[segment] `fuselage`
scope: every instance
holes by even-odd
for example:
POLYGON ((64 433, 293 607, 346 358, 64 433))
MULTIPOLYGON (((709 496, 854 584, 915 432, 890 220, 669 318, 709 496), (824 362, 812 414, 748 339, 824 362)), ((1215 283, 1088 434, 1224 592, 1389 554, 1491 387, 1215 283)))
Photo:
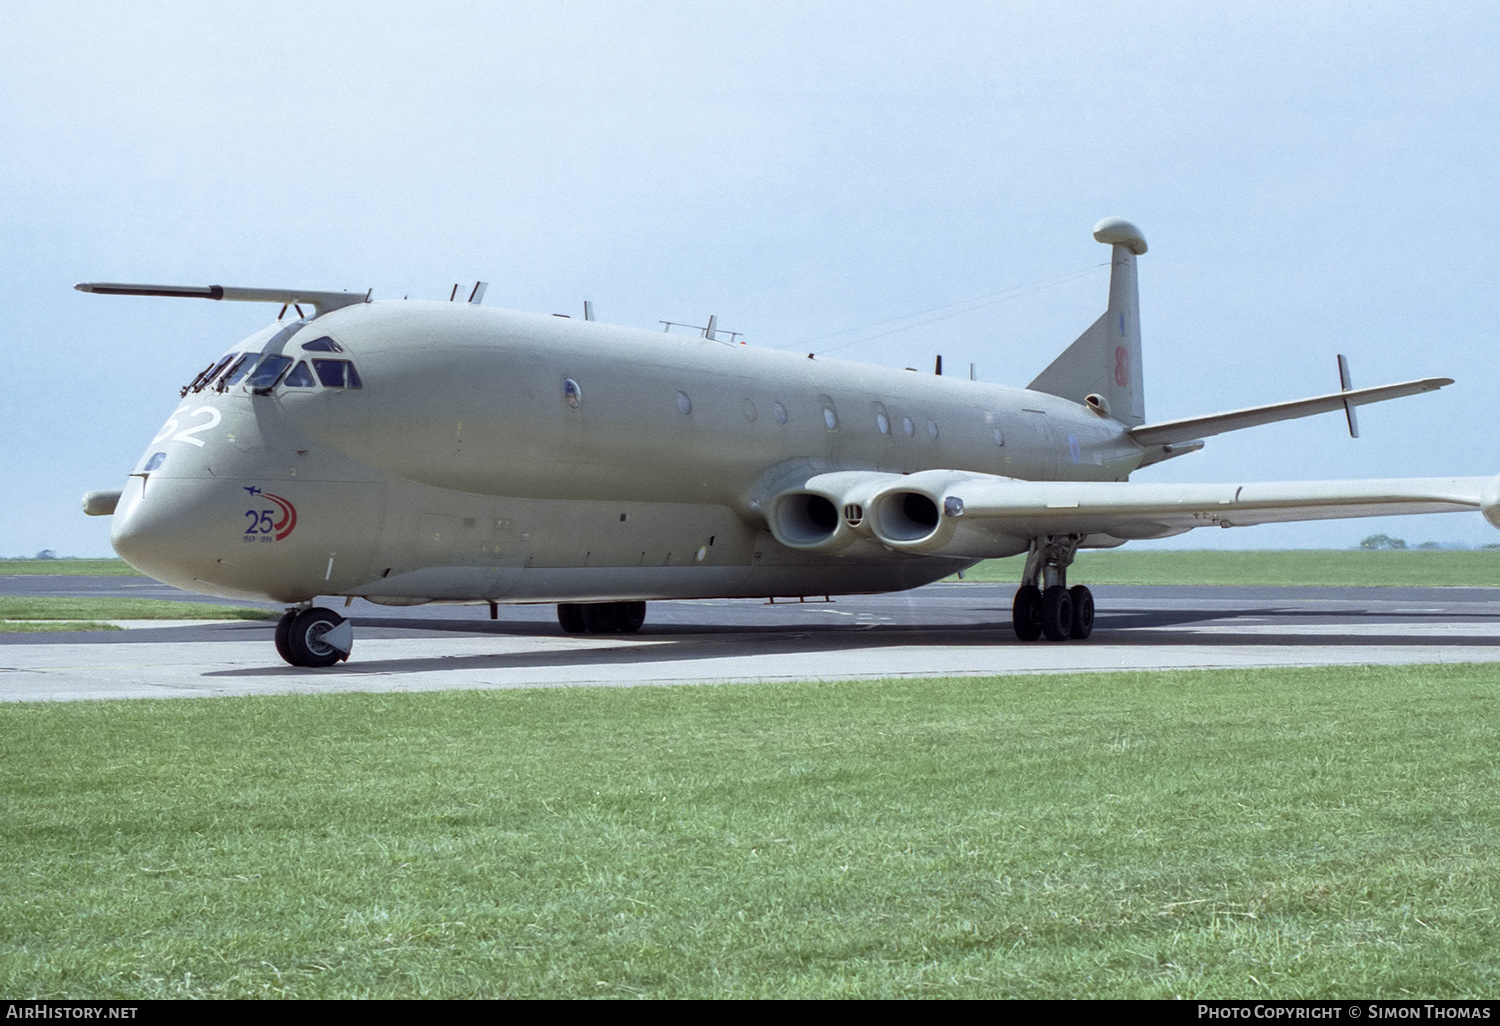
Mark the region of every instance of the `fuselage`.
POLYGON ((934 469, 970 471, 1024 480, 1122 481, 1144 458, 1123 424, 1078 403, 1043 393, 599 323, 454 304, 401 301, 356 304, 308 321, 279 322, 243 342, 194 385, 144 454, 114 513, 113 543, 125 560, 158 579, 202 593, 296 603, 321 595, 358 595, 392 603, 437 600, 554 601, 839 593, 904 589, 946 576, 969 560, 895 553, 868 542, 837 552, 804 550, 771 529, 776 498, 816 474, 860 470, 899 475, 934 469))

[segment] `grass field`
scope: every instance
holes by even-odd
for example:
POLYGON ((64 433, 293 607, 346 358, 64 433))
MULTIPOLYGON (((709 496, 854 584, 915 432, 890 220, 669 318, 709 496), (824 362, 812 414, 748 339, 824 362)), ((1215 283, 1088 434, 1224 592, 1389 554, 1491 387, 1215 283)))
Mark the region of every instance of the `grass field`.
MULTIPOLYGON (((1500 586, 1500 550, 1409 550, 1405 551, 1357 550, 1213 551, 1130 549, 1081 551, 1069 572, 1070 583, 1117 585, 1160 585, 1193 584, 1254 586, 1500 586)), ((1019 582, 1025 556, 984 562, 964 573, 965 580, 1019 582)))
POLYGON ((1500 666, 1485 665, 1023 677, 830 684, 378 694, 0 706, 0 994, 29 997, 451 996, 1486 997, 1500 988, 1500 666))
MULTIPOLYGON (((50 629, 36 625, 27 625, 25 621, 175 620, 275 619, 281 613, 277 611, 204 603, 148 599, 0 596, 0 631, 50 629)), ((104 624, 93 629, 113 629, 104 624)), ((91 629, 76 626, 71 629, 91 629)))
POLYGON ((47 575, 130 576, 141 576, 121 559, 57 559, 47 560, 7 559, 0 561, 0 575, 42 574, 47 575))

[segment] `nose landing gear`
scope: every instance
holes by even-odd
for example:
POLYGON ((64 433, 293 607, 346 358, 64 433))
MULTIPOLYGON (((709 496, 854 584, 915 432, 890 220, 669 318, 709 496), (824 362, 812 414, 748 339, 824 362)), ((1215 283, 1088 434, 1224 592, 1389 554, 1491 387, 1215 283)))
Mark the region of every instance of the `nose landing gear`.
POLYGON ((275 640, 277 651, 288 664, 301 667, 327 667, 348 659, 352 650, 353 636, 352 623, 333 611, 319 607, 288 610, 276 625, 275 640))
POLYGON ((1089 589, 1081 585, 1067 588, 1066 570, 1073 560, 1081 537, 1076 535, 1033 538, 1022 582, 1015 595, 1012 612, 1014 632, 1021 641, 1034 641, 1044 635, 1049 641, 1084 640, 1092 634, 1094 623, 1094 601, 1089 589))

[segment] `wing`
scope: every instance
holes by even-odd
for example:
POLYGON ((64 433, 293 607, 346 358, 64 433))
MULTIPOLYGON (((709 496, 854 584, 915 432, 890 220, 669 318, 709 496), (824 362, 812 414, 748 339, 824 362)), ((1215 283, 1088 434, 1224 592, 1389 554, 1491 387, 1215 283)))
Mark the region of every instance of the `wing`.
POLYGON ((1032 538, 1054 535, 1079 535, 1087 545, 1108 546, 1128 540, 1166 537, 1204 526, 1231 527, 1277 522, 1479 510, 1500 528, 1500 477, 1356 480, 1230 484, 1164 484, 1121 482, 1029 482, 970 472, 928 471, 906 475, 846 472, 813 476, 803 487, 781 495, 772 507, 771 526, 779 538, 786 534, 808 549, 809 533, 778 530, 778 521, 801 514, 801 524, 826 522, 836 512, 842 521, 831 526, 819 548, 831 548, 835 537, 853 542, 858 535, 869 535, 891 550, 982 558, 1020 552, 1032 538), (820 498, 833 508, 818 510, 820 498))

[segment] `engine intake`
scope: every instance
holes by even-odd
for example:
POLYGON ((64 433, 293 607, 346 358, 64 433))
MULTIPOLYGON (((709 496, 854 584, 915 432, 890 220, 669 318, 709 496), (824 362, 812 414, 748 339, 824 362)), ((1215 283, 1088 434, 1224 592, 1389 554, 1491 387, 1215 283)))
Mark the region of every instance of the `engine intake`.
POLYGON ((873 521, 874 532, 883 541, 901 544, 909 544, 926 540, 937 531, 940 521, 940 510, 936 501, 924 493, 906 490, 887 492, 877 500, 873 521))
POLYGON ((838 508, 828 497, 812 492, 792 492, 779 498, 769 519, 773 534, 783 544, 795 549, 819 549, 842 543, 844 539, 839 539, 840 518, 838 508))

